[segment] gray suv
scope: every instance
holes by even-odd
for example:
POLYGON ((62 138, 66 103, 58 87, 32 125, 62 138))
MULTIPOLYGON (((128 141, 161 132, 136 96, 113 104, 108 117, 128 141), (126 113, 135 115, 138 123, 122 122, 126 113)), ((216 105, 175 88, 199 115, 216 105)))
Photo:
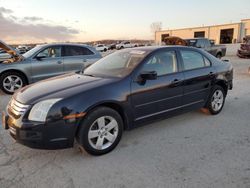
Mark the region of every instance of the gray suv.
POLYGON ((91 47, 86 45, 64 43, 58 44, 49 44, 41 45, 37 46, 23 55, 21 55, 11 47, 0 41, 0 47, 7 52, 13 57, 4 62, 0 63, 0 86, 1 90, 8 94, 13 94, 17 90, 22 87, 28 84, 33 83, 45 79, 63 74, 69 72, 78 71, 91 64, 95 62, 101 58, 101 54, 91 47))

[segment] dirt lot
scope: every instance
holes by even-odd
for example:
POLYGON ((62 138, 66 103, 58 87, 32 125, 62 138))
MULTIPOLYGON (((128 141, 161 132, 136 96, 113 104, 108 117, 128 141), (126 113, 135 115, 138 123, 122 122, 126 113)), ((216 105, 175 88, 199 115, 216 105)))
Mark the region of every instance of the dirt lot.
MULTIPOLYGON (((94 157, 84 153, 80 153, 76 147, 71 149, 53 151, 33 150, 18 144, 9 136, 8 132, 0 128, 0 187, 79 187, 89 188, 96 187, 120 188, 147 187, 153 188, 160 187, 178 188, 182 187, 199 188, 219 188, 223 187, 228 188, 250 188, 250 76, 247 72, 247 69, 250 65, 250 60, 242 59, 241 60, 235 57, 230 57, 235 69, 234 90, 229 93, 224 109, 218 116, 211 116, 199 111, 192 112, 142 127, 125 133, 121 142, 113 152, 104 156, 98 157, 94 157)), ((9 97, 0 93, 0 110, 4 109, 9 97)))

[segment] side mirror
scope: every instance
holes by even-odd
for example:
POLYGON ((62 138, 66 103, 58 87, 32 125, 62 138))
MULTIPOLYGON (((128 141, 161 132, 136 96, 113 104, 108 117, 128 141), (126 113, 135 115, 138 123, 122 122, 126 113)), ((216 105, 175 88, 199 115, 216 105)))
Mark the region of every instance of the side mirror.
POLYGON ((157 78, 157 72, 155 71, 144 71, 146 72, 142 72, 140 75, 140 78, 144 80, 156 80, 157 78))
POLYGON ((45 54, 41 53, 39 53, 36 57, 37 60, 40 60, 47 57, 45 54))

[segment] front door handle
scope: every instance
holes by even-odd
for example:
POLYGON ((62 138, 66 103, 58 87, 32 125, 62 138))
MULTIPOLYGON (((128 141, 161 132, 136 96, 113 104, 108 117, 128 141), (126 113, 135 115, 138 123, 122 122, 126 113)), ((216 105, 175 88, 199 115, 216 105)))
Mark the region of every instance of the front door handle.
POLYGON ((174 79, 171 83, 171 84, 176 85, 177 85, 182 81, 178 79, 174 79))
POLYGON ((83 62, 87 62, 87 59, 83 59, 83 62))
POLYGON ((62 61, 57 61, 57 64, 62 64, 62 61))

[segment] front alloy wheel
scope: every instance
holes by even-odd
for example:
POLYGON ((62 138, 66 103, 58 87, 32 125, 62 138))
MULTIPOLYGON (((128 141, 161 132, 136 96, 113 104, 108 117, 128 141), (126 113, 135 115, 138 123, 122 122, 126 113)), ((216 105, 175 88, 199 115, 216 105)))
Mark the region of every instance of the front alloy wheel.
POLYGON ((119 113, 111 108, 105 107, 98 107, 87 114, 80 126, 80 128, 76 136, 76 139, 81 146, 89 153, 93 155, 102 155, 107 153, 113 150, 118 144, 121 138, 123 129, 123 121, 119 113))
POLYGON ((118 123, 113 117, 109 116, 103 116, 99 118, 91 125, 91 126, 88 133, 88 141, 93 148, 99 150, 103 150, 108 148, 113 144, 116 139, 118 135, 118 131, 119 127, 118 128, 118 123))

